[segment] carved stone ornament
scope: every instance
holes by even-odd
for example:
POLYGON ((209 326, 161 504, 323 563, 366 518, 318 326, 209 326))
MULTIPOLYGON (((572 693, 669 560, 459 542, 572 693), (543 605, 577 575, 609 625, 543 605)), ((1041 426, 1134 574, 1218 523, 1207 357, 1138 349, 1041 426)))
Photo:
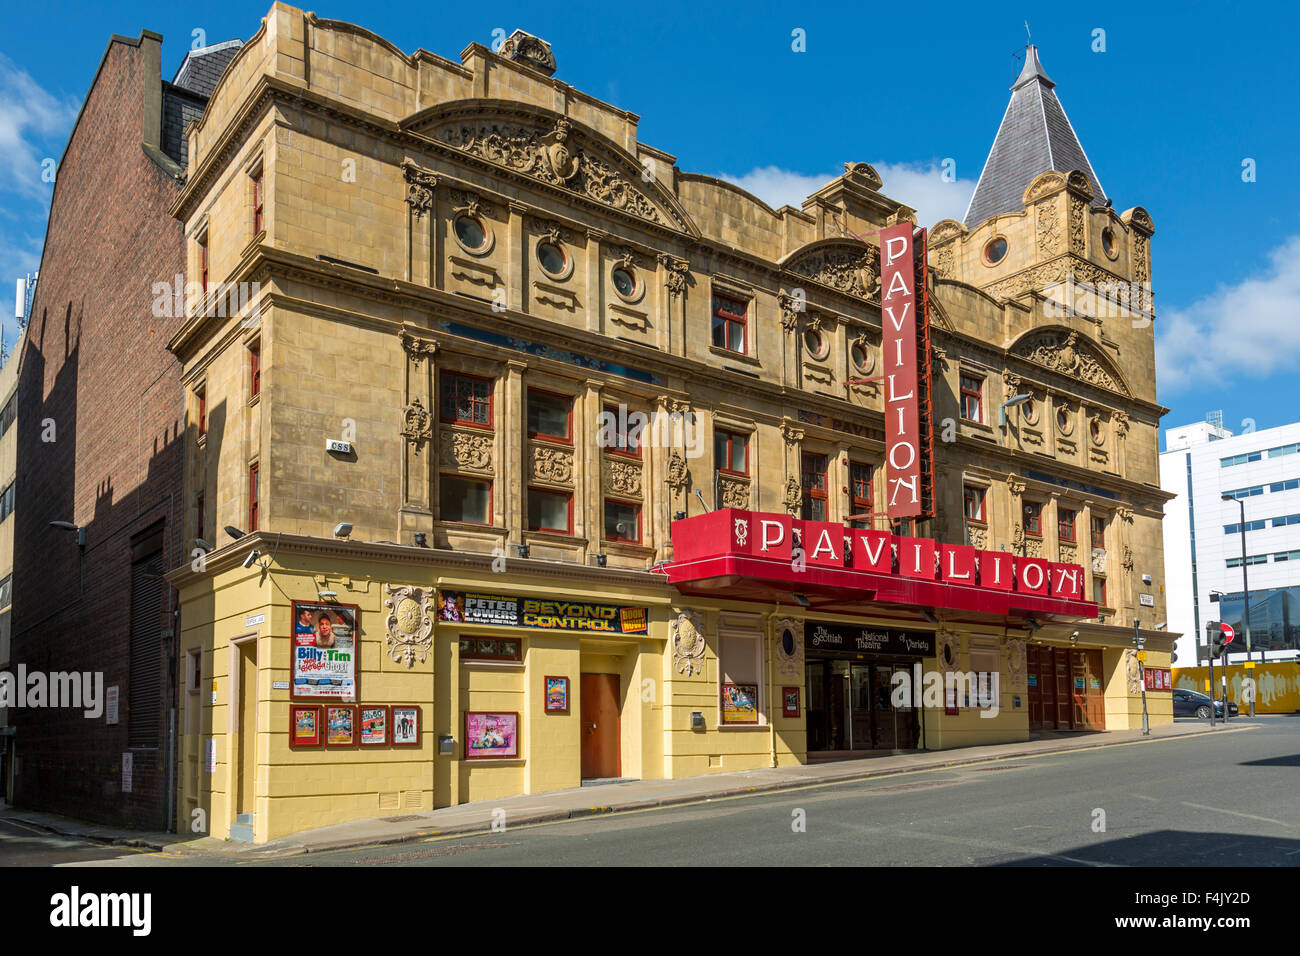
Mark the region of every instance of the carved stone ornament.
POLYGON ((1096 548, 1091 550, 1091 569, 1094 574, 1105 574, 1107 563, 1107 551, 1103 548, 1096 548))
POLYGON ((966 529, 966 543, 980 550, 988 550, 988 533, 987 528, 968 525, 966 529))
POLYGON ((607 490, 617 495, 640 498, 642 494, 642 469, 639 463, 616 460, 608 457, 604 459, 604 485, 607 490))
POLYGON ((406 201, 417 221, 432 208, 434 189, 437 184, 437 177, 430 171, 422 168, 408 158, 401 163, 403 175, 407 185, 406 201))
POLYGON ((409 586, 399 586, 385 585, 387 596, 383 602, 389 613, 386 620, 386 643, 387 651, 395 662, 404 664, 408 669, 413 668, 417 657, 420 663, 424 663, 432 645, 433 619, 431 615, 433 608, 433 590, 409 586))
POLYGON ((687 260, 679 259, 660 253, 658 259, 667 271, 665 284, 671 296, 676 297, 682 294, 686 290, 688 279, 689 262, 687 260))
POLYGON ((719 506, 723 508, 732 508, 744 510, 749 510, 750 494, 750 482, 745 479, 719 475, 719 506))
POLYGON ((940 668, 945 672, 950 672, 960 668, 960 646, 957 636, 949 631, 941 630, 936 633, 936 655, 940 668))
POLYGON ((1057 252, 1061 236, 1059 219, 1055 203, 1046 203, 1038 207, 1037 216, 1038 240, 1039 251, 1045 256, 1051 256, 1057 252))
POLYGON ((432 436, 432 418, 428 410, 424 408, 420 398, 416 397, 403 409, 403 422, 400 434, 413 446, 414 452, 418 455, 424 442, 430 440, 432 436))
POLYGON ((574 462, 573 453, 568 450, 536 445, 532 449, 530 464, 531 477, 539 480, 557 484, 571 484, 573 480, 574 462))
POLYGON ((1024 493, 1026 489, 1026 483, 1017 476, 1010 473, 1006 479, 1009 490, 1012 495, 1019 495, 1024 493))
POLYGON ((1026 539, 1023 526, 1020 522, 1016 522, 1013 527, 1012 542, 1014 548, 1023 550, 1026 539))
POLYGON ((791 295, 781 288, 778 297, 782 316, 781 321, 783 329, 787 332, 794 332, 797 328, 800 314, 805 310, 805 300, 802 296, 798 297, 791 295))
POLYGON ((775 649, 774 657, 777 675, 781 678, 792 681, 801 681, 804 677, 804 621, 791 618, 782 618, 774 621, 773 630, 775 649))
POLYGON ((1077 562, 1077 550, 1075 544, 1065 543, 1059 543, 1059 562, 1072 564, 1077 562))
POLYGON ((1035 363, 1076 380, 1127 395, 1127 391, 1101 363, 1093 350, 1082 342, 1077 332, 1064 333, 1048 332, 1030 336, 1015 346, 1015 354, 1035 363))
POLYGON ((1116 513, 1120 518, 1126 522, 1132 522, 1134 517, 1134 513, 1132 509, 1127 507, 1121 507, 1117 509, 1116 513))
POLYGON ((880 258, 878 248, 872 245, 853 242, 849 244, 815 250, 792 261, 787 267, 791 273, 861 298, 871 300, 878 299, 880 288, 880 258))
POLYGON ((555 220, 536 218, 530 218, 530 225, 542 240, 556 246, 570 244, 573 238, 571 232, 555 220))
POLYGON ((1042 538, 1025 535, 1024 540, 1024 552, 1026 557, 1033 558, 1043 558, 1043 542, 1042 538))
POLYGON ((1141 665, 1137 658, 1135 648, 1125 648, 1124 656, 1128 690, 1129 696, 1137 696, 1142 692, 1141 679, 1141 665))
POLYGON ((443 466, 478 471, 491 471, 493 466, 493 437, 490 435, 443 429, 440 434, 440 462, 443 466))
POLYGON ((525 65, 540 72, 549 77, 554 75, 557 65, 549 43, 522 30, 516 29, 503 43, 499 52, 502 57, 525 65))
POLYGON ((672 646, 674 667, 677 672, 688 677, 704 673, 704 654, 706 643, 702 630, 703 624, 700 616, 696 611, 684 610, 678 612, 676 618, 670 623, 670 641, 672 646))
POLYGON ((1125 546, 1123 551, 1122 566, 1126 571, 1131 572, 1134 567, 1134 556, 1131 547, 1125 546))
POLYGON ((858 184, 865 186, 873 191, 877 191, 883 186, 883 181, 878 173, 870 164, 863 162, 844 162, 845 172, 845 178, 858 184))
POLYGON ((1125 437, 1128 433, 1130 422, 1128 415, 1122 411, 1115 411, 1112 416, 1117 436, 1121 438, 1125 437))
POLYGON ((475 192, 462 190, 452 190, 451 195, 454 213, 477 219, 483 216, 493 217, 495 211, 492 205, 475 192))
POLYGON ((938 277, 944 279, 955 279, 955 256, 953 248, 949 245, 942 248, 935 255, 935 268, 938 277))
MULTIPOLYGON (((472 154, 509 169, 554 185, 565 187, 603 204, 651 222, 660 223, 664 219, 658 207, 633 185, 633 181, 613 168, 612 162, 596 157, 576 141, 575 129, 569 120, 560 117, 551 130, 518 122, 459 121, 443 127, 434 137, 453 148, 472 154)), ((677 225, 686 228, 686 221, 674 211, 669 210, 677 225)), ((640 179, 639 170, 634 177, 640 179)))
POLYGON ((1026 641, 1019 638, 1013 638, 1007 641, 1007 666, 1008 676, 1013 687, 1018 687, 1023 685, 1026 673, 1026 641))
POLYGON ((666 483, 675 493, 685 488, 688 482, 689 474, 686 461, 680 450, 674 449, 669 458, 666 483))
POLYGON ((787 446, 789 446, 801 441, 804 439, 805 434, 804 430, 793 426, 787 422, 783 422, 781 426, 781 432, 787 446))
POLYGON ((432 357, 437 352, 437 343, 417 337, 404 328, 400 334, 400 339, 403 349, 418 368, 421 362, 426 358, 432 357))
POLYGON ((784 504, 787 511, 792 515, 796 513, 800 506, 802 497, 800 482, 792 476, 788 476, 786 480, 784 491, 784 504))
POLYGON ((626 270, 635 270, 639 265, 638 257, 633 249, 627 246, 623 246, 615 250, 615 255, 613 265, 614 268, 622 268, 626 270))

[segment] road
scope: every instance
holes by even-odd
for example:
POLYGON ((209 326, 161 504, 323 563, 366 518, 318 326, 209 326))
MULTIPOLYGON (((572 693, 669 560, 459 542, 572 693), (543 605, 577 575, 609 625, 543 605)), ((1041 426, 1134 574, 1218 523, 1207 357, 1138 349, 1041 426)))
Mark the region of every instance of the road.
MULTIPOLYGON (((996 866, 1217 865, 1300 866, 1300 803, 1294 796, 1300 761, 1300 717, 1268 717, 1249 731, 1163 740, 939 770, 902 773, 875 779, 518 828, 475 836, 434 838, 396 845, 356 848, 240 865, 247 866, 779 865, 996 866)), ((186 859, 97 847, 51 846, 43 862, 29 832, 20 838, 0 831, 0 859, 8 858, 10 839, 22 839, 27 862, 121 866, 227 865, 235 861, 186 859)))

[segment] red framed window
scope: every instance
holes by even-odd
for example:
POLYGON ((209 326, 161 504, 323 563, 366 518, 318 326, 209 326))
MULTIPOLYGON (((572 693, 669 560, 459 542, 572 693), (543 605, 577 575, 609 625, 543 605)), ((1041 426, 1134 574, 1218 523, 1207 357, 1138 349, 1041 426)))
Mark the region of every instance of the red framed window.
POLYGON ((979 487, 971 486, 965 486, 963 490, 964 508, 965 517, 969 521, 984 523, 985 519, 984 514, 984 506, 985 490, 979 487))
MULTIPOLYGON (((850 514, 861 515, 869 514, 873 509, 873 488, 874 466, 868 463, 851 462, 849 466, 850 476, 850 514)), ((855 528, 871 528, 871 518, 853 518, 850 525, 855 528)))
POLYGON ((195 536, 198 538, 204 538, 205 522, 205 494, 201 492, 196 495, 196 531, 195 536))
POLYGON ((1033 502, 1025 502, 1024 507, 1024 530, 1026 535, 1041 537, 1042 533, 1041 515, 1042 504, 1033 502))
POLYGON ((198 405, 198 434, 201 438, 206 435, 206 390, 202 389, 197 393, 198 405))
POLYGON ((528 530, 533 531, 551 532, 568 535, 572 535, 572 494, 536 488, 528 488, 527 510, 528 530))
POLYGON ((712 300, 712 344, 716 347, 743 354, 747 354, 747 311, 748 303, 715 294, 712 300))
POLYGON ((604 502, 604 535, 606 540, 616 542, 640 543, 641 539, 641 508, 639 504, 607 498, 604 502))
POLYGON ((258 529, 259 499, 259 469, 257 464, 252 464, 249 470, 249 514, 248 529, 250 533, 258 529))
POLYGON ((715 469, 723 473, 739 475, 748 475, 748 435, 724 430, 715 430, 714 452, 715 456, 715 469))
POLYGON ((961 414, 965 420, 983 423, 983 391, 984 379, 979 377, 962 375, 960 379, 961 414))
POLYGON ((802 516, 803 520, 825 521, 827 512, 827 473, 828 459, 826 455, 810 453, 804 453, 802 457, 802 481, 803 489, 802 516))
POLYGON ((248 345, 250 368, 250 399, 256 397, 260 394, 260 339, 248 345))
POLYGON ((1091 516, 1090 521, 1091 547, 1095 549, 1105 549, 1105 518, 1098 516, 1091 516))
POLYGON ((473 478, 452 474, 442 474, 439 480, 440 519, 445 521, 480 524, 490 524, 492 520, 491 495, 492 484, 490 480, 473 478))
POLYGON ((201 278, 201 287, 205 296, 208 291, 209 285, 209 257, 208 240, 206 234, 199 241, 200 266, 201 278))
POLYGON ((527 421, 529 438, 542 438, 571 443, 572 439, 572 415, 573 401, 572 397, 528 389, 527 421))
MULTIPOLYGON (((614 438, 612 443, 605 441, 602 446, 609 452, 641 458, 641 438, 644 431, 644 423, 637 425, 644 419, 640 413, 634 413, 623 406, 623 414, 620 415, 620 406, 604 406, 604 412, 610 425, 608 437, 614 438)), ((602 426, 602 434, 606 431, 602 426)))
POLYGON ((260 170, 252 176, 253 194, 254 232, 255 237, 263 231, 263 219, 264 205, 262 172, 260 170))
POLYGON ((484 428, 492 428, 492 416, 493 390, 491 381, 475 377, 449 373, 444 373, 441 378, 440 392, 441 396, 440 415, 442 421, 484 428))
POLYGON ((1076 511, 1065 509, 1058 509, 1058 539, 1062 541, 1068 541, 1072 542, 1076 540, 1076 511))

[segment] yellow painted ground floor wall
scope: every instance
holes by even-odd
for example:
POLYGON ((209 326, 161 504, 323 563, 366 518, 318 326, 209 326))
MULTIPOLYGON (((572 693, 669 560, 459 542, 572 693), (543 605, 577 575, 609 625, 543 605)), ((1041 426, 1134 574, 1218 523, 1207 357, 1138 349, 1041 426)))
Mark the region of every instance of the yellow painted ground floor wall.
MULTIPOLYGON (((602 586, 595 575, 494 574, 418 565, 282 554, 270 569, 233 567, 182 584, 181 774, 178 783, 178 827, 189 832, 263 840, 351 820, 402 814, 463 803, 579 787, 583 780, 583 674, 601 674, 616 687, 618 776, 631 779, 670 778, 798 764, 808 760, 805 626, 816 622, 868 625, 862 618, 809 617, 789 607, 691 599, 688 603, 667 586, 602 586), (355 703, 361 707, 407 705, 420 711, 417 745, 290 747, 292 707, 313 702, 292 699, 293 601, 356 607, 359 662, 355 703), (448 594, 568 603, 600 609, 627 608, 644 627, 625 632, 480 622, 438 603, 448 594), (467 715, 504 715, 515 737, 510 754, 467 758, 467 715), (547 678, 567 680, 567 707, 547 708, 547 678), (737 709, 727 687, 756 688, 752 710, 737 709)), ((926 750, 1027 740, 1029 734, 1024 640, 999 629, 937 628, 935 655, 918 660, 923 674, 998 670, 998 713, 985 718, 974 702, 960 699, 956 714, 918 694, 926 750)), ((1139 726, 1142 701, 1133 695, 1123 648, 1104 650, 1107 729, 1139 726)), ((1147 694, 1153 724, 1171 719, 1159 695, 1147 694)))
MULTIPOLYGON (((1256 687, 1256 713, 1292 714, 1300 712, 1300 662, 1259 663, 1253 670, 1256 687)), ((1178 688, 1210 693, 1210 668, 1206 666, 1189 668, 1176 668, 1173 672, 1174 685, 1178 688)), ((1227 667, 1228 698, 1244 710, 1243 682, 1252 672, 1239 663, 1227 667)), ((1220 697, 1222 685, 1223 668, 1215 664, 1213 696, 1220 697)))

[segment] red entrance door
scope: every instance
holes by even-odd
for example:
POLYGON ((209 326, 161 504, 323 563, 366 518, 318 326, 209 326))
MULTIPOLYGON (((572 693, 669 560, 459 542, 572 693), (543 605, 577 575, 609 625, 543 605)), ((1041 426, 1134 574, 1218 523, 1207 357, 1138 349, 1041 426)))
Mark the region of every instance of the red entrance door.
POLYGON ((581 778, 586 779, 598 779, 621 777, 619 713, 620 679, 618 674, 582 673, 580 714, 581 728, 581 778))

